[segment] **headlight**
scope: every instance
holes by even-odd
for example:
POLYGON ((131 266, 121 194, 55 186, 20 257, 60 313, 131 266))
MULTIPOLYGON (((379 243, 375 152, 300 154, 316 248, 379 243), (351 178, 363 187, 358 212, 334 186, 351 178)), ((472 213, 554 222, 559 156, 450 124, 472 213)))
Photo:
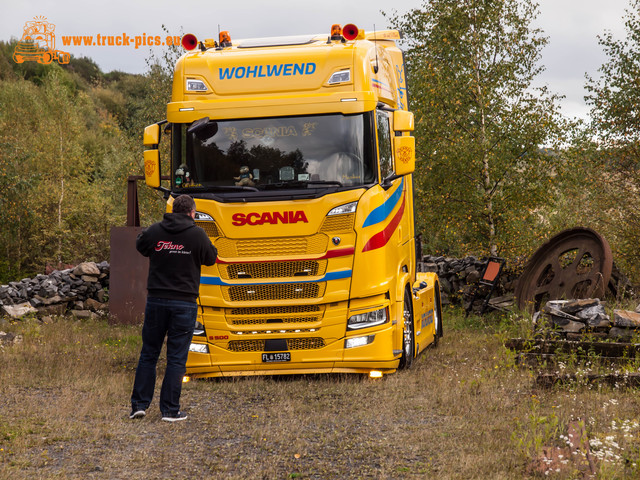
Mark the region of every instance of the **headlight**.
POLYGON ((358 202, 353 202, 333 208, 327 215, 328 216, 353 213, 356 211, 357 203, 358 202))
POLYGON ((208 345, 204 344, 195 343, 191 343, 189 349, 190 352, 203 353, 209 353, 209 350, 208 345))
POLYGON ((193 336, 206 336, 204 325, 200 322, 196 320, 193 336))
POLYGON ((353 330, 365 328, 380 325, 386 323, 388 319, 387 308, 381 309, 352 316, 348 319, 347 330, 353 330))
POLYGON ((345 339, 345 349, 357 347, 367 345, 373 342, 375 335, 367 335, 369 336, 358 337, 354 337, 345 339))

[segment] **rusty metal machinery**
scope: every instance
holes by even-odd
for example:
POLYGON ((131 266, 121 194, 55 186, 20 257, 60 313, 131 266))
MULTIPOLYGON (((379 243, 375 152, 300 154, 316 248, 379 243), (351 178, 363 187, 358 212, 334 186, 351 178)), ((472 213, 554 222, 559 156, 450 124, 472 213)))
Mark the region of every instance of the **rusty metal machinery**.
POLYGON ((563 299, 598 298, 603 297, 611 275, 613 263, 612 252, 606 239, 590 228, 577 227, 559 233, 539 248, 530 259, 518 281, 514 292, 519 309, 536 311, 549 300, 563 299))

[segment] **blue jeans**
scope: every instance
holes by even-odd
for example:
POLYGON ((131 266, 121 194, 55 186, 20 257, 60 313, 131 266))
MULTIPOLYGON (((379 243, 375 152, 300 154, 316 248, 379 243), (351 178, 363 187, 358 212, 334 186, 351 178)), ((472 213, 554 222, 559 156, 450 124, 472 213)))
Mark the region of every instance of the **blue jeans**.
POLYGON ((143 343, 137 367, 131 401, 133 411, 146 410, 152 401, 156 380, 156 366, 166 335, 167 339, 167 364, 160 395, 160 410, 163 416, 172 416, 179 412, 182 381, 186 370, 185 366, 197 316, 197 304, 185 301, 149 297, 146 304, 144 324, 142 330, 142 339, 143 343))

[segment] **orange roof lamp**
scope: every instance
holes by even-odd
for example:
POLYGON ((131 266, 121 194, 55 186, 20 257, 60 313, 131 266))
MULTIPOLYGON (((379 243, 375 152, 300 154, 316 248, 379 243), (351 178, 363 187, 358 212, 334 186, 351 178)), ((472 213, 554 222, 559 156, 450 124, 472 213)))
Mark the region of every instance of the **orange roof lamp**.
POLYGON ((331 32, 330 37, 331 40, 342 40, 342 30, 341 25, 337 24, 333 24, 331 28, 331 32))
POLYGON ((221 31, 219 34, 219 46, 224 48, 225 47, 231 47, 232 45, 231 39, 230 35, 228 31, 221 31))

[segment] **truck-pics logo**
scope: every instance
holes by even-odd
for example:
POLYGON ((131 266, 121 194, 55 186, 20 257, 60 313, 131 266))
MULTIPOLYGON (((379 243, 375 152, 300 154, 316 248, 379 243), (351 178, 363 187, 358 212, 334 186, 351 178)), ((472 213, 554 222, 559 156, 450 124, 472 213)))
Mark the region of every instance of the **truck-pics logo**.
POLYGON ((271 212, 258 213, 254 212, 246 214, 242 213, 237 213, 232 216, 233 224, 235 226, 253 225, 274 224, 282 223, 283 224, 291 224, 300 222, 309 223, 304 211, 297 211, 271 212))
POLYGON ((13 58, 16 63, 22 63, 26 61, 36 61, 42 64, 49 64, 54 60, 61 64, 68 64, 70 60, 70 54, 67 52, 56 50, 55 33, 55 25, 47 21, 46 17, 38 16, 32 21, 25 22, 21 39, 17 44, 14 51, 13 58))

